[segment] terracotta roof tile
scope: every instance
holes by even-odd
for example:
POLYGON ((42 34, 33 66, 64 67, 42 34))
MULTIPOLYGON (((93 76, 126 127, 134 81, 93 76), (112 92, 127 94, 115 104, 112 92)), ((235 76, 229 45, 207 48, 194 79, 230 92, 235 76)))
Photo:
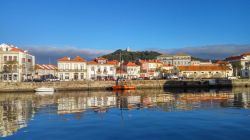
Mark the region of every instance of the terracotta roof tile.
POLYGON ((139 66, 137 65, 136 64, 132 62, 128 62, 128 63, 124 65, 126 66, 139 66))
POLYGON ((229 67, 220 65, 209 65, 205 66, 180 66, 178 67, 180 71, 220 71, 231 70, 229 67))
POLYGON ((75 58, 70 61, 84 62, 87 61, 85 59, 79 56, 76 56, 75 58))

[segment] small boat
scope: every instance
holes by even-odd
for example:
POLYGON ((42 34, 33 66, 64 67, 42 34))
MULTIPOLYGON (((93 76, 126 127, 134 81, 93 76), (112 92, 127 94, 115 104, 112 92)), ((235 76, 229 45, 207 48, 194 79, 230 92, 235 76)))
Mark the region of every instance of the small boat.
POLYGON ((35 94, 43 96, 48 95, 53 95, 54 93, 54 91, 49 91, 51 92, 35 92, 35 94))
POLYGON ((38 92, 54 92, 54 88, 50 88, 42 87, 40 88, 36 88, 35 91, 38 92))
POLYGON ((111 89, 116 90, 135 90, 135 86, 121 85, 116 85, 111 87, 113 88, 111 89))
POLYGON ((127 85, 127 82, 124 80, 119 80, 119 77, 116 82, 116 85, 112 86, 112 89, 115 90, 135 90, 136 89, 135 86, 131 85, 127 85))

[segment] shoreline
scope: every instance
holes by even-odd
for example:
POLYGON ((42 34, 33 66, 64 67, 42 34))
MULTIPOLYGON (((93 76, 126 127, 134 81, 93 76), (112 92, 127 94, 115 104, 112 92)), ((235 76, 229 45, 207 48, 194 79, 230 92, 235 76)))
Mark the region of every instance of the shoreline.
MULTIPOLYGON (((113 89, 111 88, 115 83, 115 81, 64 81, 62 82, 38 82, 40 83, 30 82, 5 83, 5 82, 0 83, 0 93, 5 92, 35 92, 34 89, 41 87, 51 87, 55 88, 56 91, 108 91, 113 89)), ((250 79, 244 79, 230 80, 218 79, 213 81, 213 83, 210 81, 206 79, 207 80, 132 80, 127 83, 130 85, 134 85, 136 86, 136 90, 151 89, 174 89, 195 88, 223 88, 244 87, 250 87, 250 79)))

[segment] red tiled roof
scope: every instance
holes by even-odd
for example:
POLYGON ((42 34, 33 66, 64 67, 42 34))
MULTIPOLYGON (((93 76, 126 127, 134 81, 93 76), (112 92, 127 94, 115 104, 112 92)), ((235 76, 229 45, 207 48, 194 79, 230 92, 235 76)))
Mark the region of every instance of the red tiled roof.
POLYGON ((89 61, 88 64, 99 64, 95 61, 89 61))
POLYGON ((250 52, 245 52, 247 53, 244 53, 240 56, 246 56, 250 55, 250 52))
POLYGON ((192 65, 194 66, 178 66, 179 70, 182 71, 221 71, 230 70, 230 68, 226 66, 218 65, 214 65, 200 66, 196 66, 192 65))
POLYGON ((37 69, 41 69, 46 70, 44 69, 49 70, 57 70, 57 67, 55 65, 47 64, 36 64, 35 67, 36 71, 37 69))
POLYGON ((128 63, 124 65, 126 66, 139 66, 137 65, 136 64, 132 62, 128 62, 128 63))
POLYGON ((72 59, 70 57, 64 56, 66 57, 60 58, 59 57, 58 61, 69 61, 80 62, 84 62, 87 61, 83 58, 79 56, 76 56, 76 57, 72 59))
POLYGON ((66 57, 66 56, 62 58, 57 59, 59 60, 57 61, 70 61, 70 57, 66 57))
POLYGON ((119 63, 117 60, 111 60, 113 61, 108 61, 107 64, 116 65, 119 63))
POLYGON ((20 49, 21 48, 11 47, 11 51, 18 52, 24 52, 24 50, 20 49))
POLYGON ((245 52, 247 53, 244 53, 238 56, 232 56, 225 59, 228 61, 229 61, 232 60, 230 61, 235 60, 239 60, 243 58, 245 56, 249 56, 250 54, 250 52, 245 52))
POLYGON ((217 64, 224 65, 229 64, 229 62, 220 60, 219 60, 215 63, 217 64))
POLYGON ((84 62, 87 61, 85 59, 79 56, 76 56, 75 58, 70 61, 84 62))

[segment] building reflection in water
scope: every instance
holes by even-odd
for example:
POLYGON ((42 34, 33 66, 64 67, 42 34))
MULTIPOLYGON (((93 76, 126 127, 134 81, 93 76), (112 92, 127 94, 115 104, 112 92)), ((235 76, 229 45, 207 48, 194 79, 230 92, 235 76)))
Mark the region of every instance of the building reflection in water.
POLYGON ((5 96, 5 94, 2 94, 0 97, 0 135, 1 137, 5 137, 11 135, 20 129, 27 126, 27 121, 31 119, 29 118, 32 118, 35 111, 34 108, 33 103, 29 95, 25 97, 22 97, 18 95, 12 94, 6 94, 9 96, 5 96))
POLYGON ((63 114, 76 114, 76 119, 81 119, 81 114, 86 111, 92 111, 98 113, 106 113, 110 108, 114 108, 124 110, 146 109, 151 110, 171 112, 172 111, 179 111, 201 109, 231 107, 250 108, 250 89, 233 89, 233 91, 218 91, 214 90, 206 91, 188 91, 176 93, 153 90, 147 90, 120 92, 59 92, 52 95, 42 96, 31 93, 20 93, 16 94, 10 93, 7 94, 1 93, 0 100, 0 136, 3 137, 11 135, 20 129, 27 126, 27 122, 33 117, 35 112, 39 111, 41 107, 55 106, 52 113, 63 114))

